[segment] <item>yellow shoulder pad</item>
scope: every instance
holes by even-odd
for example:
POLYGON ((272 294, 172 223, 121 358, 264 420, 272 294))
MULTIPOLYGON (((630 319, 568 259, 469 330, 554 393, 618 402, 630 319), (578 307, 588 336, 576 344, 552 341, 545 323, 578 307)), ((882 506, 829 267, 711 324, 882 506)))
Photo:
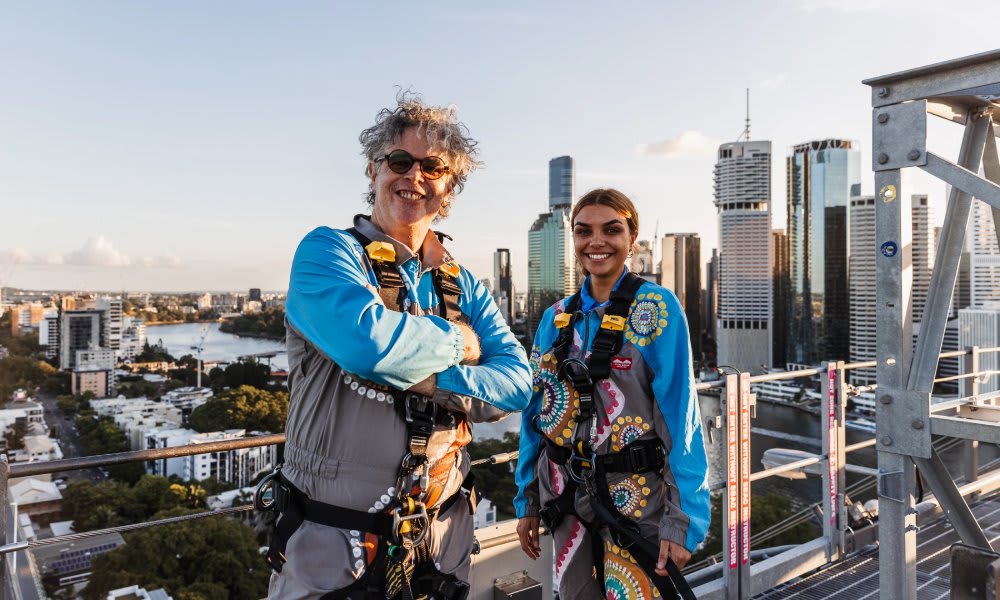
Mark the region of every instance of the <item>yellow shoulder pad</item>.
POLYGON ((387 262, 394 262, 395 258, 395 250, 391 243, 380 241, 372 241, 365 249, 369 258, 376 261, 387 262))
POLYGON ((572 318, 572 313, 565 312, 555 315, 554 320, 555 327, 560 329, 566 326, 570 323, 572 318))
POLYGON ((621 316, 609 315, 605 314, 602 320, 601 328, 617 331, 623 331, 625 324, 625 318, 621 316))
POLYGON ((460 268, 458 264, 453 261, 449 261, 440 266, 439 269, 445 274, 453 278, 457 278, 460 274, 460 268))

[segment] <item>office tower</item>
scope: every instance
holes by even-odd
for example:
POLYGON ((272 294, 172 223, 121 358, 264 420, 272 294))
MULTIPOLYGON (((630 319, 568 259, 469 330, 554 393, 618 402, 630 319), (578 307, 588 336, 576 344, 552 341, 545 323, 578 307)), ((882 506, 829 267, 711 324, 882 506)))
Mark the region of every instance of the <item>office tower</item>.
POLYGON ((662 238, 661 249, 661 285, 674 293, 684 310, 688 323, 693 354, 697 358, 701 352, 701 277, 700 272, 701 260, 699 235, 691 233, 679 233, 675 234, 667 234, 662 238))
POLYGON ((574 159, 569 156, 562 156, 549 160, 549 211, 559 208, 570 207, 574 200, 575 180, 574 159))
MULTIPOLYGON (((850 199, 849 226, 849 346, 849 356, 851 363, 876 359, 876 269, 875 196, 859 196, 850 199)), ((851 382, 857 385, 868 385, 875 382, 875 368, 850 370, 851 382)))
POLYGON ((540 214, 529 230, 528 238, 528 291, 527 304, 528 336, 533 338, 544 310, 559 300, 575 292, 579 284, 578 272, 573 249, 571 211, 574 175, 572 157, 564 156, 550 160, 549 202, 550 212, 540 214))
POLYGON ((912 242, 912 320, 915 337, 920 322, 922 322, 930 280, 935 263, 936 249, 933 221, 933 212, 927 195, 913 194, 911 198, 912 242))
POLYGON ((966 240, 966 249, 969 255, 970 293, 969 306, 980 307, 992 302, 1000 302, 1000 252, 991 207, 982 201, 973 200, 966 240))
POLYGON ((785 231, 781 229, 776 229, 771 231, 772 257, 772 272, 773 276, 772 291, 773 308, 772 317, 772 330, 771 339, 772 365, 777 368, 785 368, 787 364, 786 339, 787 335, 787 312, 790 296, 788 239, 785 231))
POLYGON ((787 158, 787 206, 790 279, 790 302, 786 335, 787 362, 802 365, 815 365, 824 360, 843 360, 849 355, 848 242, 848 212, 849 198, 860 195, 860 154, 854 141, 838 139, 827 139, 807 142, 793 147, 792 152, 787 158))
POLYGON ((498 248, 494 254, 494 278, 495 284, 494 297, 508 326, 513 325, 513 316, 511 308, 513 304, 513 292, 512 273, 509 248, 498 248))
POLYGON ((719 249, 717 331, 718 364, 731 366, 743 371, 759 373, 771 363, 771 321, 772 317, 770 176, 771 166, 771 143, 767 141, 746 141, 722 144, 719 148, 714 173, 714 195, 719 217, 719 249))
POLYGON ((248 294, 248 300, 253 301, 262 302, 261 289, 259 288, 250 288, 248 294))
POLYGON ((62 312, 60 324, 60 368, 64 370, 71 370, 76 366, 77 350, 87 350, 92 347, 104 347, 106 342, 105 335, 105 329, 102 322, 103 311, 95 309, 85 310, 66 310, 62 312))
POLYGON ((718 270, 719 260, 717 248, 713 248, 711 258, 705 265, 705 283, 703 303, 703 313, 705 317, 703 328, 708 336, 714 341, 717 336, 717 311, 718 289, 718 270))
POLYGON ((570 208, 558 208, 550 212, 539 215, 529 232, 528 293, 528 334, 532 339, 543 313, 547 308, 559 300, 575 292, 577 287, 575 261, 572 240, 572 228, 570 220, 570 208))

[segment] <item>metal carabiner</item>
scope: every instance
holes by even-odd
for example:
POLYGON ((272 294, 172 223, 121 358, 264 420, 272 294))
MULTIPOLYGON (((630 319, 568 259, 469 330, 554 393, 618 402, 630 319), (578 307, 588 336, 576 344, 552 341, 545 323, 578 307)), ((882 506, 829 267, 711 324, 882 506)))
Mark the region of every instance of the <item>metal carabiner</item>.
POLYGON ((258 511, 269 511, 275 508, 277 504, 277 493, 276 486, 280 472, 280 468, 276 470, 264 477, 258 484, 255 489, 253 503, 254 509, 258 511))
POLYGON ((579 455, 573 452, 566 464, 567 470, 571 479, 579 484, 588 484, 591 479, 596 459, 596 453, 592 453, 589 457, 579 455))
POLYGON ((393 510, 393 521, 392 532, 393 540, 397 545, 404 546, 406 541, 410 541, 410 547, 417 546, 422 542, 429 528, 429 520, 424 502, 418 501, 412 503, 411 509, 418 512, 402 516, 402 507, 398 507, 393 510), (415 529, 417 533, 415 538, 409 537, 415 529), (410 530, 404 532, 404 528, 410 530))

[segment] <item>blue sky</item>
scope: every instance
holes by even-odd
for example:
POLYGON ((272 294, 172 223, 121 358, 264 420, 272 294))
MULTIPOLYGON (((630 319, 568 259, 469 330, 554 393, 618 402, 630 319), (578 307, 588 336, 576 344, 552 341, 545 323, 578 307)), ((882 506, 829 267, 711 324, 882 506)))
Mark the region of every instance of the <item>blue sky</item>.
MULTIPOLYGON (((864 191, 870 194, 870 96, 861 79, 991 49, 977 15, 939 2, 882 0, 761 0, 702 4, 671 2, 452 3, 448 2, 1 2, 0 15, 0 283, 23 288, 165 290, 285 289, 293 249, 304 234, 318 225, 345 226, 363 207, 365 183, 357 136, 394 97, 396 85, 419 91, 430 103, 454 104, 480 146, 487 168, 473 174, 448 219, 438 225, 453 236, 452 253, 481 277, 491 276, 493 249, 511 247, 516 285, 525 287, 527 230, 547 204, 547 161, 566 153, 576 157, 578 194, 597 186, 617 186, 636 200, 642 219, 641 237, 692 230, 703 235, 703 257, 716 245, 717 220, 711 197, 714 148, 739 136, 743 126, 745 88, 751 88, 752 138, 772 140, 774 227, 784 227, 784 156, 791 145, 820 137, 844 137, 861 141, 864 191), (670 147, 669 154, 642 151, 650 147, 670 147)), ((943 216, 944 185, 919 176, 904 181, 904 193, 929 193, 943 216)), ((943 123, 929 131, 944 135, 943 151, 953 156, 959 135, 943 123)))

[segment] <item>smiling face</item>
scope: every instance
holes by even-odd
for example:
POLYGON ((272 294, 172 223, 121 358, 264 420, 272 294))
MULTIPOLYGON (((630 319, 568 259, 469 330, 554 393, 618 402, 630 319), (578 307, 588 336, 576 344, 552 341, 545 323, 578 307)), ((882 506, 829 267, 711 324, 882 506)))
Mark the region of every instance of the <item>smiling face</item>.
POLYGON ((621 275, 629 251, 637 236, 630 231, 626 218, 612 207, 593 203, 579 210, 573 224, 573 236, 576 256, 585 270, 594 278, 599 279, 617 278, 621 275))
POLYGON ((430 180, 421 172, 419 159, 436 154, 447 161, 443 150, 432 150, 423 136, 419 135, 417 129, 411 127, 405 131, 398 141, 386 149, 386 153, 396 149, 404 150, 417 159, 407 173, 399 174, 389 169, 385 160, 369 163, 368 170, 375 194, 372 216, 374 223, 389 235, 401 229, 429 228, 441 209, 442 204, 450 198, 452 186, 452 176, 447 174, 437 179, 430 180))

